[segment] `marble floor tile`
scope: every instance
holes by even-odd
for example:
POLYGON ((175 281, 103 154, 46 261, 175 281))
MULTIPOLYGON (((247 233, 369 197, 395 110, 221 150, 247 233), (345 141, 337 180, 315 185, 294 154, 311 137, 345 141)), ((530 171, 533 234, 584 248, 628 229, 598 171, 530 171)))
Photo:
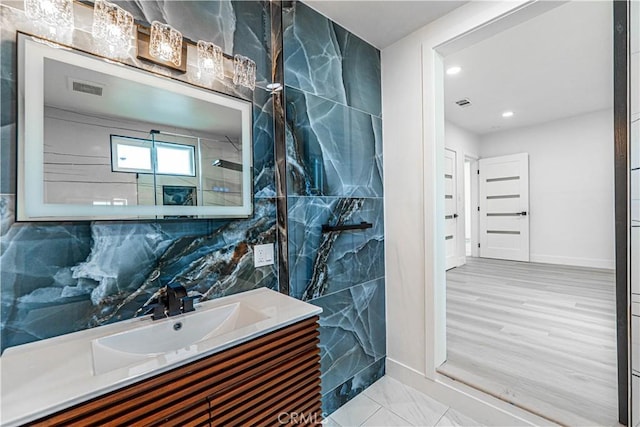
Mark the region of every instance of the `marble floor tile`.
POLYGON ((448 407, 424 394, 389 377, 385 376, 363 392, 365 395, 373 400, 406 420, 412 424, 422 426, 434 426, 446 412, 448 407))
POLYGON ((381 408, 381 405, 377 403, 365 395, 364 394, 360 394, 333 413, 331 414, 331 418, 340 425, 345 427, 350 426, 359 426, 381 408))
POLYGON ((400 417, 391 411, 383 407, 380 409, 363 423, 362 426, 373 427, 379 427, 383 426, 388 427, 398 427, 409 426, 413 425, 406 420, 400 417))
POLYGON ((478 427, 483 425, 478 422, 416 390, 390 377, 384 376, 362 393, 327 417, 323 422, 323 426, 340 427, 378 426, 391 427, 411 426, 430 427, 478 427))
POLYGON ((481 424, 470 418, 451 408, 450 407, 438 422, 435 427, 474 427, 481 426, 481 424))
POLYGON ((322 426, 327 427, 342 427, 330 416, 328 416, 322 420, 322 426))

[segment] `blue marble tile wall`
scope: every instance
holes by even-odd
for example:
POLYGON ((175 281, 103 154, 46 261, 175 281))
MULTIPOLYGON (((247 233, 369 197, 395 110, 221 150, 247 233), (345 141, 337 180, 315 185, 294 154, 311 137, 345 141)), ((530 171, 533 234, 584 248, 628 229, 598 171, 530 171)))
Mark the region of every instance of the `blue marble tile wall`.
MULTIPOLYGON (((257 87, 254 92, 236 89, 232 84, 217 84, 216 90, 250 100, 254 105, 253 147, 254 165, 255 217, 244 220, 183 220, 179 222, 152 221, 51 223, 14 223, 16 177, 15 162, 16 132, 16 73, 15 54, 16 31, 31 31, 22 9, 22 2, 7 2, 0 5, 1 90, 0 257, 0 320, 2 349, 131 317, 162 286, 169 282, 182 282, 188 289, 212 298, 260 287, 278 288, 277 267, 254 268, 251 250, 253 244, 272 243, 276 240, 276 204, 272 98, 265 88, 272 69, 270 10, 269 1, 182 1, 138 0, 119 3, 133 13, 137 20, 148 23, 156 19, 171 24, 192 40, 204 39, 215 41, 228 54, 238 53, 254 59, 257 64, 257 87)), ((87 49, 90 36, 77 29, 73 43, 87 49)), ((76 22, 76 27, 90 28, 90 24, 76 22)))
POLYGON ((290 289, 291 295, 321 306, 324 311, 320 319, 323 409, 330 414, 384 374, 386 344, 385 329, 384 230, 383 210, 380 55, 378 50, 302 3, 286 1, 283 5, 284 70, 286 113, 287 184, 290 289), (340 225, 357 224, 364 221, 374 225, 368 230, 321 233, 322 224, 340 225))

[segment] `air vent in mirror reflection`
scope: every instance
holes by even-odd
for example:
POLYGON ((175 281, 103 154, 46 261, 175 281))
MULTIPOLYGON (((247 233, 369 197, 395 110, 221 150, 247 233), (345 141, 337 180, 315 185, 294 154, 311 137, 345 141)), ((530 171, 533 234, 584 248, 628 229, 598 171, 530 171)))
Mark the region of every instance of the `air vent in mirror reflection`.
POLYGON ((103 87, 99 85, 93 83, 76 80, 71 79, 71 86, 73 91, 99 96, 102 96, 103 91, 103 87))

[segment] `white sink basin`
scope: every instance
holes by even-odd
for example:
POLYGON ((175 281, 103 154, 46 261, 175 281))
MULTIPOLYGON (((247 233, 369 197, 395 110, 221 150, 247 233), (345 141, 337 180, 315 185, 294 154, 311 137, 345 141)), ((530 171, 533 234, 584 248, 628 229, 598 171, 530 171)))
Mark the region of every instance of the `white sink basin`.
POLYGON ((199 351, 198 343, 253 325, 269 317, 240 302, 236 302, 231 304, 198 310, 185 314, 155 321, 145 320, 144 325, 133 329, 95 339, 91 342, 92 348, 94 375, 100 375, 125 366, 135 370, 138 365, 144 370, 167 361, 183 358, 199 351))

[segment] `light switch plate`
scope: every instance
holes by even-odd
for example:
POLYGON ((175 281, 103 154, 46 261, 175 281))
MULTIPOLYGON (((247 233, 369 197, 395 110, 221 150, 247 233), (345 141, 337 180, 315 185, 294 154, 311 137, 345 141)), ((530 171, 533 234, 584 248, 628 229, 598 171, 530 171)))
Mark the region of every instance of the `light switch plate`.
POLYGON ((260 267, 274 264, 274 244, 264 244, 262 245, 254 245, 254 267, 260 267))

